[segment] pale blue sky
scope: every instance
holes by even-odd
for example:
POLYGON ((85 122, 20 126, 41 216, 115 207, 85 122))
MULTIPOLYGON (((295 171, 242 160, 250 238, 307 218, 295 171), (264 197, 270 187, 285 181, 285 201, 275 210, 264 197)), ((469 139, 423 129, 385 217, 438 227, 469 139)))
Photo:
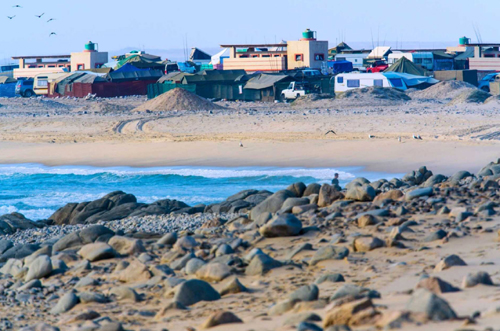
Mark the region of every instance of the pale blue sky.
POLYGON ((478 27, 484 41, 500 41, 498 25, 500 9, 500 0, 473 1, 469 0, 386 0, 382 1, 364 0, 347 1, 323 0, 209 0, 203 1, 139 0, 0 0, 0 42, 0 59, 16 55, 30 55, 64 53, 81 50, 88 39, 99 43, 101 50, 115 51, 130 47, 158 50, 178 50, 183 48, 186 36, 188 45, 213 50, 223 43, 258 43, 297 39, 305 28, 316 30, 320 40, 329 40, 331 46, 344 37, 347 43, 365 42, 371 44, 372 37, 378 44, 399 42, 426 47, 458 42, 459 37, 466 35, 476 40, 473 25, 478 27), (51 32, 56 32, 58 36, 48 38, 51 32), (34 14, 46 14, 39 20, 34 14), (56 18, 53 22, 47 23, 48 18, 56 18), (7 16, 17 15, 10 21, 7 16), (24 8, 11 8, 16 4, 24 8))

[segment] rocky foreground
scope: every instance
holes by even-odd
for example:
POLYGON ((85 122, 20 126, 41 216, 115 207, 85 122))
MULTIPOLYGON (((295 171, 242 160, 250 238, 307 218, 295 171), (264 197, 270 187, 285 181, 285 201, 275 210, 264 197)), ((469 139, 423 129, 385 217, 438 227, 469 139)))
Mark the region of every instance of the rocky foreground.
POLYGON ((370 182, 363 178, 356 178, 341 191, 336 186, 298 183, 275 193, 253 190, 241 192, 218 204, 192 207, 176 200, 162 200, 149 205, 138 203, 133 195, 116 191, 96 201, 65 205, 47 220, 34 222, 19 214, 0 216, 0 330, 50 331, 59 330, 271 330, 330 331, 391 329, 448 330, 495 330, 500 324, 500 282, 497 234, 500 224, 496 209, 500 200, 500 160, 484 167, 476 175, 462 170, 451 177, 435 174, 423 167, 399 179, 370 182))

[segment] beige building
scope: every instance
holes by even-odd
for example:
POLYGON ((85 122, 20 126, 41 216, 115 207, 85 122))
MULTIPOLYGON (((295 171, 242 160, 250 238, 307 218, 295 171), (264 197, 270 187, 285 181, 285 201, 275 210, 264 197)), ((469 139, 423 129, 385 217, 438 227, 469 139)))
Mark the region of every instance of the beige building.
POLYGON ((290 41, 287 43, 288 63, 288 70, 292 70, 298 68, 302 68, 321 69, 323 63, 327 61, 328 53, 328 41, 319 41, 315 40, 306 40, 290 41))
POLYGON ((303 38, 299 40, 284 42, 277 44, 226 45, 221 45, 222 48, 227 48, 230 50, 229 58, 223 59, 223 70, 233 70, 240 69, 249 72, 263 71, 264 72, 273 72, 289 70, 300 68, 321 69, 328 59, 328 41, 317 41, 315 32, 308 29, 302 34, 303 38))
POLYGON ((85 45, 85 49, 83 52, 79 52, 71 53, 71 71, 85 70, 101 68, 103 64, 108 62, 108 52, 99 52, 96 48, 97 44, 90 42, 85 45))

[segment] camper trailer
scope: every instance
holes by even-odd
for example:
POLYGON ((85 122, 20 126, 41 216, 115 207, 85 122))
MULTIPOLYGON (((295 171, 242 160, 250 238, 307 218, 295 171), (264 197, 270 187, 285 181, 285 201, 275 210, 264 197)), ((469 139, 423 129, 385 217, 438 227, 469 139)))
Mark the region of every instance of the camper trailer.
POLYGON ((366 69, 363 64, 363 60, 368 57, 368 53, 357 53, 349 54, 351 53, 347 53, 345 54, 337 54, 335 57, 335 61, 348 61, 352 63, 354 72, 355 71, 366 71, 366 69))
POLYGON ((434 70, 434 54, 431 52, 394 52, 388 55, 388 64, 391 65, 398 61, 400 58, 404 57, 411 61, 415 64, 420 66, 428 70, 434 70))
POLYGON ((48 90, 49 83, 50 83, 59 78, 63 76, 67 76, 71 74, 70 73, 64 72, 61 73, 57 73, 41 74, 34 76, 33 90, 36 95, 47 95, 49 91, 48 90))
POLYGON ((372 87, 382 87, 386 88, 391 87, 406 91, 407 87, 403 79, 395 75, 392 75, 380 73, 348 73, 346 74, 340 74, 335 77, 335 93, 344 92, 350 90, 359 88, 372 87))

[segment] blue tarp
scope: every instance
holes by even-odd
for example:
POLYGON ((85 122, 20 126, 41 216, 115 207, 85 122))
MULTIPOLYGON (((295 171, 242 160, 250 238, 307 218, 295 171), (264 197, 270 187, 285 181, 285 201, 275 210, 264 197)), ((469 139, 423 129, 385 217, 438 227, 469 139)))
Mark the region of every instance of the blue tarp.
POLYGON ((382 74, 389 79, 396 79, 398 78, 402 79, 408 88, 422 84, 434 84, 439 82, 439 81, 431 77, 422 76, 418 76, 404 73, 390 72, 383 72, 382 74))
POLYGON ((0 97, 14 97, 16 96, 15 91, 16 82, 12 82, 14 83, 0 84, 0 97))
POLYGON ((127 63, 118 69, 113 72, 130 72, 143 71, 147 71, 151 70, 149 68, 145 69, 138 68, 129 63, 127 63))
POLYGON ((345 73, 353 71, 353 66, 352 62, 348 61, 328 61, 328 66, 333 69, 333 73, 335 74, 340 73, 345 73))

